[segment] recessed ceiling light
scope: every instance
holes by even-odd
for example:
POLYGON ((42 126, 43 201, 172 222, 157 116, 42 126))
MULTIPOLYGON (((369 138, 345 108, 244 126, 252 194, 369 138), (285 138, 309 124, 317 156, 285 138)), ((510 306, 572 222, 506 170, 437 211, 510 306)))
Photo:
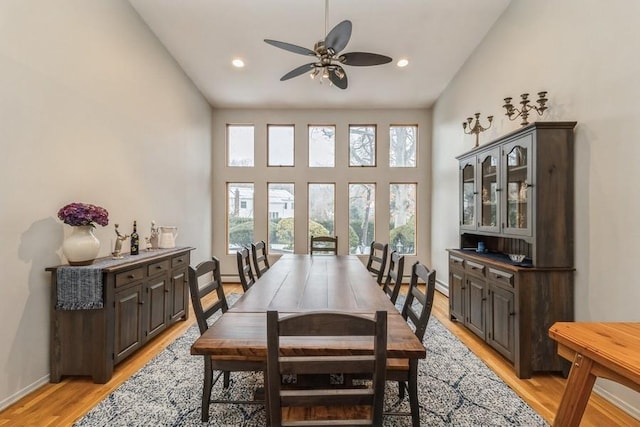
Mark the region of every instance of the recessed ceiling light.
POLYGON ((238 58, 232 60, 232 65, 237 68, 241 68, 245 66, 245 64, 243 60, 238 58))
POLYGON ((404 67, 408 65, 409 61, 407 59, 403 58, 404 59, 400 59, 397 63, 397 66, 400 67, 404 67))

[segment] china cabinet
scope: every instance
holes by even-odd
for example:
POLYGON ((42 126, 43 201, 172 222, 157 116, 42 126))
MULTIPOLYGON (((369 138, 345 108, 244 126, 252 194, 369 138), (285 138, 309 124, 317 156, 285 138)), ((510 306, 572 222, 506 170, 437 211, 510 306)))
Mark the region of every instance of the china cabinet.
POLYGON ((556 321, 573 321, 573 196, 573 129, 576 122, 536 122, 458 157, 460 168, 460 247, 449 251, 450 318, 458 321, 513 363, 519 378, 529 378, 534 371, 562 370, 564 366, 547 334, 548 328, 556 321), (508 254, 520 254, 525 258, 514 262, 508 254))

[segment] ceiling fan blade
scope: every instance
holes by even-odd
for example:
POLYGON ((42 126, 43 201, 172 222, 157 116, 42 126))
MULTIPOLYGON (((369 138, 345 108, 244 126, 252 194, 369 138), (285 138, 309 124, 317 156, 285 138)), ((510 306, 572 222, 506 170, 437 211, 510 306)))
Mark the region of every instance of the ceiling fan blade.
POLYGON ((348 20, 344 20, 335 26, 327 35, 325 39, 325 47, 328 49, 332 48, 334 52, 337 53, 341 51, 345 48, 349 41, 351 36, 352 28, 352 23, 348 20))
POLYGON ((329 75, 329 80, 337 87, 341 89, 346 89, 348 84, 347 75, 342 67, 336 65, 334 69, 330 70, 329 75), (341 78, 339 74, 343 75, 341 78))
POLYGON ((295 53, 305 55, 315 56, 317 54, 313 50, 307 49, 307 48, 279 41, 268 39, 263 39, 266 43, 279 48, 295 53))
POLYGON ((339 58, 340 62, 346 65, 355 66, 369 66, 380 65, 388 63, 392 61, 392 58, 382 55, 372 53, 364 52, 351 52, 343 54, 339 58))
POLYGON ((284 81, 311 71, 314 69, 314 63, 308 63, 310 64, 305 64, 292 70, 280 78, 280 81, 284 81))

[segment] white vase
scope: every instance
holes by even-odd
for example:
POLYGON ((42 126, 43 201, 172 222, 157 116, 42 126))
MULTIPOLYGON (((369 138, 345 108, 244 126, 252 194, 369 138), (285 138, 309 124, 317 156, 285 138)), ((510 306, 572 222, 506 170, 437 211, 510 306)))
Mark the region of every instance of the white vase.
POLYGON ((93 233, 95 227, 91 226, 74 226, 72 234, 64 240, 62 247, 63 253, 67 259, 69 265, 79 266, 92 264, 99 252, 100 248, 100 243, 93 233))

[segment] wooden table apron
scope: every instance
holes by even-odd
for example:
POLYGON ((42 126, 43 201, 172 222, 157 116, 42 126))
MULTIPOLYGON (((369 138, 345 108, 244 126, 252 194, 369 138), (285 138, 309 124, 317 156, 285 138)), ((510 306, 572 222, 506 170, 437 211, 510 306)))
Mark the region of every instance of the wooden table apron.
MULTIPOLYGON (((387 356, 391 358, 408 358, 414 360, 427 357, 425 348, 358 258, 354 256, 330 256, 284 255, 219 319, 191 346, 191 355, 212 355, 217 359, 246 359, 259 360, 266 359, 266 310, 278 310, 282 315, 321 310, 346 311, 374 316, 375 310, 386 310, 388 314, 388 333, 387 356)), ((319 338, 290 338, 281 340, 282 352, 292 354, 322 355, 354 354, 372 351, 370 340, 348 339, 338 341, 319 338)))

